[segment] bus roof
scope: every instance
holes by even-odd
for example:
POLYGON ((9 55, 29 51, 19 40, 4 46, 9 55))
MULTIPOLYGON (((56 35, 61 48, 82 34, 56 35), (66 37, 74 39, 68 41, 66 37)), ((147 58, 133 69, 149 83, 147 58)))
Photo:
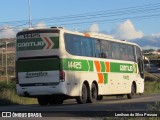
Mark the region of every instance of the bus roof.
POLYGON ((25 29, 19 32, 19 33, 24 32, 30 31, 43 30, 41 31, 45 30, 43 31, 48 30, 57 30, 65 32, 63 33, 68 33, 77 35, 89 37, 99 39, 107 40, 111 41, 116 42, 127 44, 134 45, 140 48, 140 46, 135 43, 129 42, 125 40, 114 39, 113 36, 101 33, 91 32, 85 32, 71 31, 66 29, 62 27, 52 27, 50 28, 31 28, 25 29))
POLYGON ((126 40, 121 40, 113 38, 113 36, 101 33, 89 32, 84 32, 72 31, 64 29, 63 29, 65 33, 67 33, 79 35, 93 38, 107 40, 111 41, 116 42, 127 44, 134 45, 140 48, 140 46, 135 43, 131 42, 129 42, 126 40))

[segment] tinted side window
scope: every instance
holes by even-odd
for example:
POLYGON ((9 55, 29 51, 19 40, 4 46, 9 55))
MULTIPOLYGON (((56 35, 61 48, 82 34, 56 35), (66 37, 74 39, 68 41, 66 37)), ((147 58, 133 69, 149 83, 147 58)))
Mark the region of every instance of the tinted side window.
POLYGON ((120 44, 120 53, 121 57, 120 55, 121 60, 128 60, 129 59, 127 45, 125 44, 120 44))
POLYGON ((73 44, 73 52, 72 50, 73 54, 77 55, 81 55, 82 53, 81 49, 80 51, 81 45, 81 41, 79 41, 77 37, 73 37, 73 40, 71 41, 72 43, 70 44, 73 44))
POLYGON ((111 47, 112 55, 112 59, 118 59, 119 61, 120 57, 120 47, 119 43, 111 42, 111 47))
POLYGON ((135 55, 134 46, 133 46, 126 44, 120 44, 120 56, 121 60, 134 61, 135 61, 135 55))
POLYGON ((102 58, 101 53, 102 53, 101 46, 101 40, 97 39, 99 40, 95 40, 95 57, 102 58))
POLYGON ((72 43, 73 40, 71 36, 72 35, 66 34, 64 34, 65 43, 65 47, 68 52, 68 53, 73 54, 74 54, 75 49, 74 51, 74 45, 72 44, 73 42, 72 43), (72 48, 72 49, 71 50, 71 48, 72 48))
POLYGON ((92 48, 92 44, 91 39, 87 38, 82 36, 80 40, 81 42, 81 48, 82 54, 80 55, 84 56, 88 56, 91 57, 93 54, 92 48))
MULTIPOLYGON (((69 34, 65 33, 64 36, 65 41, 65 45, 67 52, 68 52, 73 55, 83 56, 92 57, 102 58, 111 59, 124 60, 131 61, 135 61, 135 57, 134 46, 133 46, 126 44, 118 43, 105 40, 97 39, 92 38, 78 35, 69 34)), ((141 58, 140 52, 138 52, 138 46, 137 49, 137 56, 140 56, 141 58)))
POLYGON ((129 44, 128 49, 128 60, 131 61, 135 61, 134 46, 130 46, 129 44))
POLYGON ((112 57, 112 55, 110 43, 109 41, 102 40, 101 44, 102 42, 101 46, 103 58, 106 58, 111 59, 112 57))
POLYGON ((65 43, 65 47, 68 53, 75 55, 82 56, 89 56, 89 57, 93 56, 93 51, 94 53, 92 43, 93 40, 90 38, 85 37, 76 35, 69 34, 65 33, 67 34, 64 34, 65 43))

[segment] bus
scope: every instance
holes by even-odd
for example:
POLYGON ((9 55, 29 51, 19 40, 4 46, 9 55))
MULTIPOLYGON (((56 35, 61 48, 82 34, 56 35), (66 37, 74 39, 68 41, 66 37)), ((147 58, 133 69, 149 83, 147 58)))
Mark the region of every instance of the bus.
POLYGON ((50 27, 52 28, 38 29, 31 29, 23 30, 17 33, 16 40, 16 87, 17 95, 25 97, 32 97, 37 98, 39 104, 42 105, 62 104, 64 100, 69 99, 76 99, 77 103, 81 104, 90 103, 96 102, 98 100, 102 100, 103 96, 112 95, 127 95, 128 99, 132 99, 136 94, 142 94, 144 90, 144 73, 143 64, 142 51, 138 45, 127 41, 114 39, 112 36, 98 33, 82 33, 75 31, 70 31, 65 29, 61 27, 50 27))

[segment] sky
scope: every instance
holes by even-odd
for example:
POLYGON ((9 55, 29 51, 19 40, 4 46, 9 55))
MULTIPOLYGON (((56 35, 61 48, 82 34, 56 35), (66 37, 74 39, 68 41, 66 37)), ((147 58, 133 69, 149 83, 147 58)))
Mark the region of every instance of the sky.
MULTIPOLYGON (((32 23, 32 27, 43 27, 60 26, 64 27, 69 30, 86 31, 102 32, 103 33, 110 34, 118 39, 124 39, 129 40, 135 42, 139 44, 145 48, 149 47, 160 48, 160 1, 158 0, 30 0, 31 15, 32 23), (146 44, 143 43, 146 42, 146 44)), ((0 38, 6 38, 15 37, 15 34, 22 29, 28 27, 28 18, 29 20, 28 13, 28 0, 0 0, 0 38)))

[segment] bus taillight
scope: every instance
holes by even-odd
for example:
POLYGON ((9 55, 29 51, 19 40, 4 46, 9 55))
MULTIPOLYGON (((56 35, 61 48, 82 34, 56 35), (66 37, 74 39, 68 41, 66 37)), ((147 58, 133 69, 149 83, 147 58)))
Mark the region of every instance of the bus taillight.
POLYGON ((62 70, 60 70, 59 73, 60 81, 63 82, 65 81, 65 72, 62 70))

